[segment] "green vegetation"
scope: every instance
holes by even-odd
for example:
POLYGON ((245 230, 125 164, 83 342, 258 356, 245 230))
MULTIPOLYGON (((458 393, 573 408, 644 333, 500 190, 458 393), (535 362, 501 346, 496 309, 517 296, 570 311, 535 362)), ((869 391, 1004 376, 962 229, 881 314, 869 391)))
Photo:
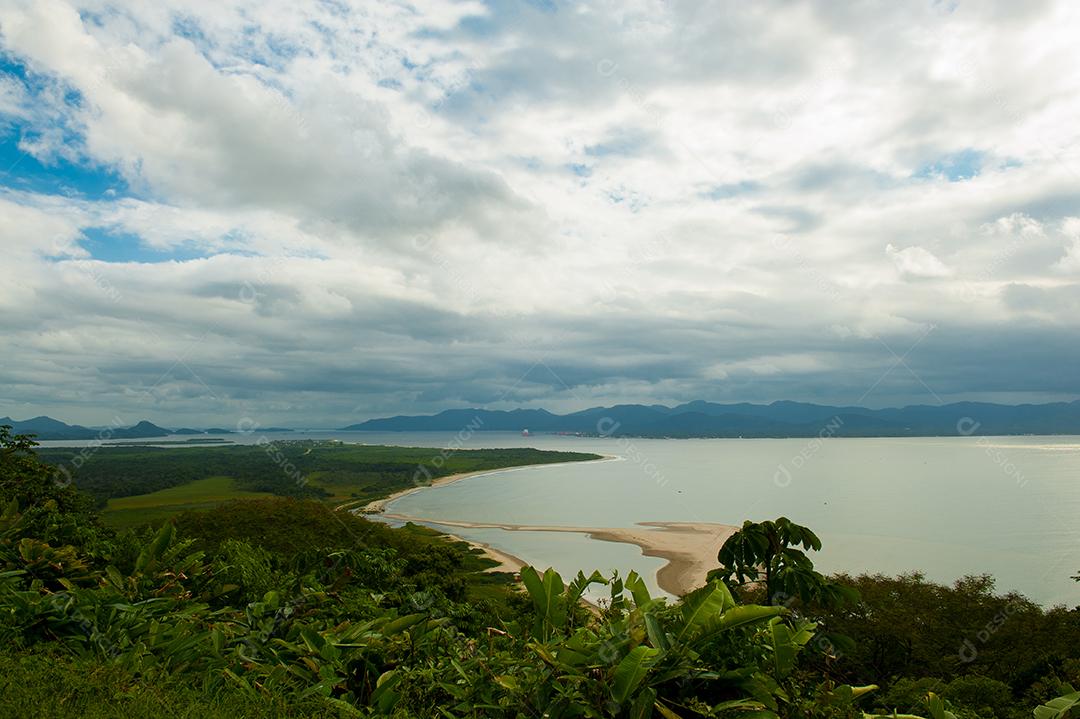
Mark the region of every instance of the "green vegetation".
POLYGON ((858 600, 858 593, 841 584, 829 580, 815 570, 812 562, 803 550, 821 550, 821 541, 810 529, 794 523, 784 516, 776 520, 757 523, 746 521, 742 528, 725 542, 718 554, 720 568, 710 573, 710 579, 718 578, 734 589, 754 588, 763 591, 766 604, 784 604, 792 600, 832 607, 858 600))
POLYGON ((68 652, 43 650, 39 652, 0 652, 0 714, 7 717, 32 717, 36 719, 114 719, 121 717, 132 719, 171 717, 178 719, 254 719, 258 718, 297 719, 317 716, 332 719, 354 717, 353 713, 329 706, 319 698, 302 699, 247 692, 234 685, 217 682, 198 683, 190 678, 157 671, 137 672, 116 663, 74 656, 68 652))
POLYGON ((1080 687, 1080 609, 1044 608, 1017 594, 995 595, 993 580, 987 576, 966 577, 947 587, 928 581, 918 573, 897 577, 874 575, 851 576, 839 575, 833 579, 858 591, 863 601, 832 609, 816 609, 816 616, 832 631, 850 638, 842 660, 835 664, 836 676, 850 680, 870 676, 888 679, 893 688, 881 699, 881 706, 904 711, 914 711, 912 688, 934 691, 971 711, 972 716, 1007 718, 1031 717, 1030 707, 1071 690, 1070 685, 1080 687))
POLYGON ((147 494, 109 499, 104 510, 104 515, 112 526, 131 527, 147 524, 158 524, 169 516, 185 510, 207 509, 230 500, 263 498, 275 496, 267 492, 249 492, 237 488, 235 479, 228 477, 209 477, 147 494))
POLYGON ((99 523, 92 503, 55 478, 54 467, 39 462, 31 443, 0 432, 0 716, 181 717, 488 717, 504 719, 590 717, 775 719, 894 716, 893 710, 944 719, 1032 717, 1050 719, 1080 718, 1080 696, 1066 682, 1077 680, 1078 612, 1042 609, 1014 597, 995 597, 986 581, 943 588, 916 577, 823 578, 803 551, 821 546, 811 531, 785 520, 743 527, 715 578, 674 605, 650 597, 640 576, 579 575, 567 584, 555 571, 521 570, 522 591, 504 575, 478 575, 487 564, 466 547, 416 527, 396 529, 335 510, 329 502, 277 496, 226 502, 208 510, 182 512, 156 528, 118 530, 99 523), (607 599, 595 608, 580 601, 587 588, 604 589, 607 599), (997 621, 1003 603, 1021 602, 1020 609, 997 621), (854 585, 839 593, 820 592, 821 584, 854 585), (771 562, 772 590, 757 579, 771 562), (978 655, 965 661, 964 639, 971 642, 978 655))
POLYGON ((106 523, 123 528, 148 522, 157 523, 183 509, 205 508, 228 499, 251 499, 270 495, 319 500, 339 505, 360 506, 389 494, 448 475, 526 465, 598 459, 598 455, 530 449, 498 449, 443 451, 421 448, 351 445, 330 441, 283 441, 252 445, 174 448, 142 447, 51 448, 37 450, 40 459, 56 468, 55 477, 92 496, 106 523))
POLYGON ((747 524, 727 541, 717 556, 722 566, 710 575, 724 580, 742 600, 784 605, 797 614, 816 621, 818 651, 810 657, 808 668, 849 684, 880 683, 883 689, 868 697, 866 706, 880 712, 917 712, 927 709, 926 698, 931 692, 952 704, 956 718, 979 717, 1014 719, 1031 717, 1031 706, 1074 691, 1071 686, 1080 684, 1080 608, 1043 608, 1018 594, 997 595, 990 576, 967 576, 950 587, 927 581, 920 573, 893 577, 878 575, 838 575, 828 578, 815 571, 809 557, 799 549, 818 550, 822 544, 813 532, 782 517, 774 521, 747 524))

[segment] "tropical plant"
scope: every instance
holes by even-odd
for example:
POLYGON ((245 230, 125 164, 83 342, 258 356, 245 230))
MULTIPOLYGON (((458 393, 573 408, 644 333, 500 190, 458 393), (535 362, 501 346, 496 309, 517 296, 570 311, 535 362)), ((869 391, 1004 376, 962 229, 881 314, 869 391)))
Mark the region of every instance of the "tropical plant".
POLYGON ((1054 699, 1034 709, 1034 719, 1075 719, 1080 716, 1080 691, 1074 691, 1072 686, 1067 687, 1069 693, 1054 699))
POLYGON ((766 604, 785 604, 794 599, 807 603, 833 605, 858 599, 857 592, 830 580, 814 569, 813 563, 803 550, 820 550, 822 545, 816 534, 808 528, 797 524, 784 517, 774 520, 759 522, 746 521, 741 528, 725 541, 718 553, 719 569, 711 571, 708 578, 721 580, 736 592, 750 586, 761 586, 765 591, 766 604))

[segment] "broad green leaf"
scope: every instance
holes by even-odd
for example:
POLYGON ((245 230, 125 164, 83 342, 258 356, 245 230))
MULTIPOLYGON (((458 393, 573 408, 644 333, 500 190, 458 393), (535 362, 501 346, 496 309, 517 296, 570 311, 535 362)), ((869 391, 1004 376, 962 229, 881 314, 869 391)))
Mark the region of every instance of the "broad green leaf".
POLYGON ((135 567, 136 573, 142 573, 148 568, 151 562, 157 560, 172 541, 175 535, 175 528, 171 522, 166 522, 159 530, 149 545, 143 549, 136 561, 135 567))
POLYGON ((632 570, 625 580, 625 587, 630 591, 635 603, 639 607, 645 607, 651 604, 653 600, 643 579, 635 572, 632 570))
POLYGON ((730 608, 722 614, 709 619, 695 636, 693 640, 700 640, 722 631, 728 630, 737 627, 756 623, 780 616, 785 612, 785 608, 776 606, 744 605, 730 608))
POLYGON ((646 611, 644 614, 644 622, 649 639, 652 645, 657 648, 666 651, 670 649, 670 643, 662 625, 657 617, 651 612, 646 611))
POLYGON ((647 674, 653 659, 660 654, 660 650, 642 646, 638 646, 625 656, 614 671, 612 691, 613 698, 616 702, 623 703, 630 697, 647 674))
POLYGON ((944 701, 934 693, 929 693, 927 699, 928 709, 933 719, 956 719, 956 715, 953 712, 946 710, 944 701))
POLYGON ((545 641, 550 637, 554 629, 565 626, 566 613, 561 601, 564 587, 561 577, 554 569, 548 568, 542 577, 531 567, 527 566, 520 571, 522 580, 532 600, 538 616, 537 625, 534 630, 535 638, 545 641))
POLYGON ((381 633, 386 636, 390 636, 423 622, 426 618, 425 614, 418 613, 405 616, 394 620, 387 623, 381 627, 381 633))
POLYGON ((776 675, 781 678, 786 677, 794 667, 796 652, 796 648, 792 641, 792 633, 784 623, 778 619, 774 619, 770 624, 771 636, 774 654, 774 660, 776 675))
POLYGON ((519 573, 522 581, 532 600, 538 609, 543 605, 544 598, 543 583, 538 573, 533 567, 527 565, 522 567, 519 573))
POLYGON ((673 643, 677 645, 687 642, 704 628, 710 620, 729 608, 734 606, 734 601, 727 587, 719 582, 713 582, 684 597, 682 603, 682 625, 677 632, 673 643))
POLYGON ((576 604, 580 599, 585 590, 590 586, 594 584, 606 585, 609 582, 599 572, 594 570, 590 576, 586 577, 583 572, 579 571, 576 577, 566 589, 566 600, 571 604, 576 604))
MULTIPOLYGON (((1074 692, 1058 697, 1034 709, 1034 719, 1070 719, 1080 715, 1080 692, 1074 692)), ((1066 685, 1066 689, 1071 690, 1070 686, 1066 685)))

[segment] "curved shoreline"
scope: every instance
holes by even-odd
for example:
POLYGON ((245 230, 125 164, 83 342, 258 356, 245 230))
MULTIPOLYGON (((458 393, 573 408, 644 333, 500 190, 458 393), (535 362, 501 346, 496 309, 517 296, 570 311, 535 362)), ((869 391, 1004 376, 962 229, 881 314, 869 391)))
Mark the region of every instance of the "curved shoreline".
POLYGON ((384 498, 371 501, 363 507, 349 510, 361 514, 381 514, 385 512, 391 502, 424 489, 443 486, 474 477, 519 470, 557 466, 569 464, 584 464, 607 461, 620 461, 624 458, 612 455, 602 455, 600 459, 590 460, 570 460, 562 462, 516 465, 505 467, 453 474, 433 479, 430 484, 422 484, 396 491, 384 498))
MULTIPOLYGON (((430 519, 397 514, 384 514, 388 518, 445 527, 501 529, 507 531, 532 531, 573 533, 584 534, 594 540, 632 544, 640 548, 643 555, 665 559, 667 563, 656 572, 657 583, 662 590, 676 596, 682 596, 703 585, 708 572, 717 566, 716 557, 720 547, 738 528, 730 525, 707 523, 673 522, 642 522, 636 525, 643 528, 610 528, 470 522, 430 519)), ((497 556, 493 557, 513 568, 509 570, 493 569, 490 571, 516 571, 526 564, 519 558, 475 541, 464 540, 497 556)))
MULTIPOLYGON (((537 464, 515 465, 501 468, 453 474, 433 479, 430 484, 420 485, 399 490, 383 498, 372 501, 360 508, 351 507, 352 502, 343 504, 335 508, 363 515, 375 514, 403 521, 413 521, 428 524, 446 524, 408 517, 404 515, 387 514, 386 510, 391 502, 426 488, 443 486, 474 477, 531 468, 537 468, 570 464, 580 464, 607 461, 621 461, 625 458, 613 455, 601 455, 600 459, 590 460, 571 460, 564 462, 537 464)), ((515 573, 528 563, 513 555, 482 542, 467 539, 451 533, 443 532, 450 539, 467 543, 498 564, 484 571, 515 573)))
MULTIPOLYGON (((449 539, 454 541, 463 542, 480 551, 482 555, 499 564, 482 571, 489 573, 507 573, 516 574, 528 563, 516 556, 498 549, 487 543, 468 539, 452 533, 436 530, 449 539)), ((423 526, 434 529, 431 524, 425 522, 423 526)))

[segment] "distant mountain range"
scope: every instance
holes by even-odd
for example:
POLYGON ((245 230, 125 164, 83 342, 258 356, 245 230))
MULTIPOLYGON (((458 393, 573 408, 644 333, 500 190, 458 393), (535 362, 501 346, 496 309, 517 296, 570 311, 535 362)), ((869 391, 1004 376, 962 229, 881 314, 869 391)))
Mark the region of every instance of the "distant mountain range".
MULTIPOLYGON (((233 434, 233 430, 219 428, 197 429, 186 428, 166 429, 144 420, 130 427, 113 427, 93 428, 77 425, 70 425, 44 415, 19 422, 9 417, 0 417, 0 425, 12 425, 14 434, 33 434, 40 440, 138 439, 164 437, 171 435, 204 435, 233 434)), ((291 432, 289 428, 258 428, 259 433, 272 432, 291 432)))
POLYGON ((11 425, 15 434, 34 434, 37 439, 48 440, 119 439, 134 439, 166 436, 174 433, 147 421, 142 421, 131 427, 90 428, 78 425, 70 425, 58 420, 45 416, 41 416, 19 422, 8 417, 0 418, 0 425, 11 425))
POLYGON ((500 431, 561 432, 594 435, 666 437, 805 437, 828 436, 860 437, 881 436, 952 436, 963 435, 1080 434, 1080 401, 1043 404, 1007 405, 967 402, 944 405, 915 405, 898 408, 874 409, 851 406, 832 406, 786 401, 767 404, 721 404, 698 400, 673 407, 658 405, 621 405, 593 408, 560 416, 542 409, 494 410, 472 409, 449 410, 430 416, 399 416, 370 420, 343 428, 349 431, 500 431))
MULTIPOLYGON (((626 404, 609 407, 596 407, 560 416, 543 409, 492 410, 478 409, 454 409, 427 416, 398 416, 371 420, 341 428, 346 431, 398 432, 413 431, 521 431, 615 436, 752 438, 837 436, 848 437, 898 436, 1021 435, 1080 434, 1080 401, 1015 405, 969 402, 940 405, 913 405, 900 408, 873 409, 851 406, 833 406, 787 401, 764 404, 721 404, 699 400, 675 406, 626 404)), ((33 434, 42 440, 137 439, 182 435, 231 434, 235 432, 221 428, 199 429, 167 429, 144 420, 133 426, 100 428, 71 425, 43 416, 23 421, 0 417, 0 425, 12 425, 14 433, 33 434)), ((259 433, 293 431, 284 427, 257 428, 259 433)))

